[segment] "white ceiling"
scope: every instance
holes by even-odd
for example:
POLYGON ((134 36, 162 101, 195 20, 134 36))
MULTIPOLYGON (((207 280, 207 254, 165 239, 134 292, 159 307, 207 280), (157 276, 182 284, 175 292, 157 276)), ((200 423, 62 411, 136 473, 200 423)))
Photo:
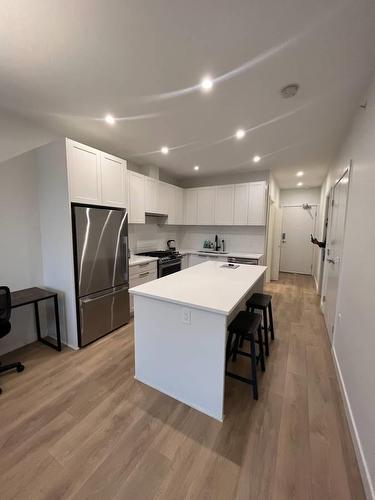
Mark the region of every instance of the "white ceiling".
POLYGON ((40 125, 122 156, 137 163, 157 165, 177 177, 243 172, 252 169, 272 169, 281 188, 296 186, 296 170, 305 170, 304 183, 307 187, 320 185, 371 74, 375 55, 375 2, 368 0, 339 1, 335 0, 189 0, 3 0, 0 4, 0 104, 10 110, 32 119, 40 125), (279 89, 292 81, 300 84, 300 91, 294 99, 281 99, 279 89), (205 95, 196 87, 207 73, 217 80, 211 93, 205 95), (102 119, 107 112, 123 118, 111 128, 102 119), (236 141, 232 136, 238 127, 250 129, 243 141, 236 141), (158 153, 162 144, 173 148, 167 157, 158 153), (263 156, 261 162, 255 166, 250 160, 255 153, 263 156), (195 164, 201 165, 198 173, 192 170, 195 164))

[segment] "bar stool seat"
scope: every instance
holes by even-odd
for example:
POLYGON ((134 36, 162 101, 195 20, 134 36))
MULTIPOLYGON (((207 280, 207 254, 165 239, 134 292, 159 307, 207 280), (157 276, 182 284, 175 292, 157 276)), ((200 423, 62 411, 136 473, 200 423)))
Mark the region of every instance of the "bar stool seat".
POLYGON ((269 340, 268 336, 271 332, 271 340, 274 340, 275 336, 274 333, 274 329, 272 307, 272 296, 267 294, 259 293, 254 293, 246 303, 247 310, 253 312, 256 310, 261 310, 263 314, 263 326, 265 334, 264 339, 266 356, 269 356, 269 340))
POLYGON ((260 361, 262 371, 265 371, 265 367, 262 332, 261 325, 262 318, 260 314, 241 311, 238 314, 228 327, 228 336, 226 352, 226 362, 227 364, 231 356, 234 362, 239 354, 251 358, 251 378, 246 378, 226 370, 226 375, 249 384, 253 386, 253 395, 254 399, 258 400, 258 389, 256 367, 258 362, 260 361), (238 345, 247 339, 250 343, 250 353, 240 350, 238 345), (256 344, 258 344, 259 350, 259 355, 256 354, 256 344), (257 340, 254 338, 257 334, 257 340))

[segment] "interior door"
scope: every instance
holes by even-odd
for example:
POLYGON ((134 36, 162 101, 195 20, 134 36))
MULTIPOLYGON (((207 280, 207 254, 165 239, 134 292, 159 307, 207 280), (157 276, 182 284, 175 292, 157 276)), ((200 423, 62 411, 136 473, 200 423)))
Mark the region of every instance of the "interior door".
POLYGON ((283 208, 280 268, 281 272, 295 273, 311 275, 313 266, 314 247, 310 240, 311 234, 314 234, 315 230, 317 207, 309 205, 307 209, 302 206, 286 206, 283 208))
POLYGON ((329 216, 328 227, 325 262, 326 284, 324 296, 324 315, 327 329, 332 343, 333 338, 336 313, 336 307, 339 279, 340 274, 345 226, 346 213, 349 183, 349 168, 335 185, 332 190, 331 197, 331 208, 329 216))

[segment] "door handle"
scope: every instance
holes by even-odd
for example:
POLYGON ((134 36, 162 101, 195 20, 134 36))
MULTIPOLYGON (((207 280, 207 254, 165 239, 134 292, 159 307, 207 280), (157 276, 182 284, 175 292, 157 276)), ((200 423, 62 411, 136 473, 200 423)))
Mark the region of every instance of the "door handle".
POLYGON ((327 258, 327 262, 333 264, 335 264, 335 260, 331 258, 327 258))

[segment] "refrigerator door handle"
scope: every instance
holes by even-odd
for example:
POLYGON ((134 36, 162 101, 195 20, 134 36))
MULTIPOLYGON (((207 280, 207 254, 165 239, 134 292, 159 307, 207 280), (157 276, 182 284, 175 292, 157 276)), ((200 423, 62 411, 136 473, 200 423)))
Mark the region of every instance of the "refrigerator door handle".
POLYGON ((128 246, 128 236, 124 236, 123 238, 122 249, 122 264, 124 280, 126 282, 130 281, 129 280, 129 267, 128 246))
POLYGON ((111 290, 105 293, 101 293, 97 294, 96 293, 94 297, 79 298, 82 303, 90 303, 101 298, 112 295, 116 295, 123 292, 125 290, 129 288, 127 287, 123 287, 117 290, 111 290))

